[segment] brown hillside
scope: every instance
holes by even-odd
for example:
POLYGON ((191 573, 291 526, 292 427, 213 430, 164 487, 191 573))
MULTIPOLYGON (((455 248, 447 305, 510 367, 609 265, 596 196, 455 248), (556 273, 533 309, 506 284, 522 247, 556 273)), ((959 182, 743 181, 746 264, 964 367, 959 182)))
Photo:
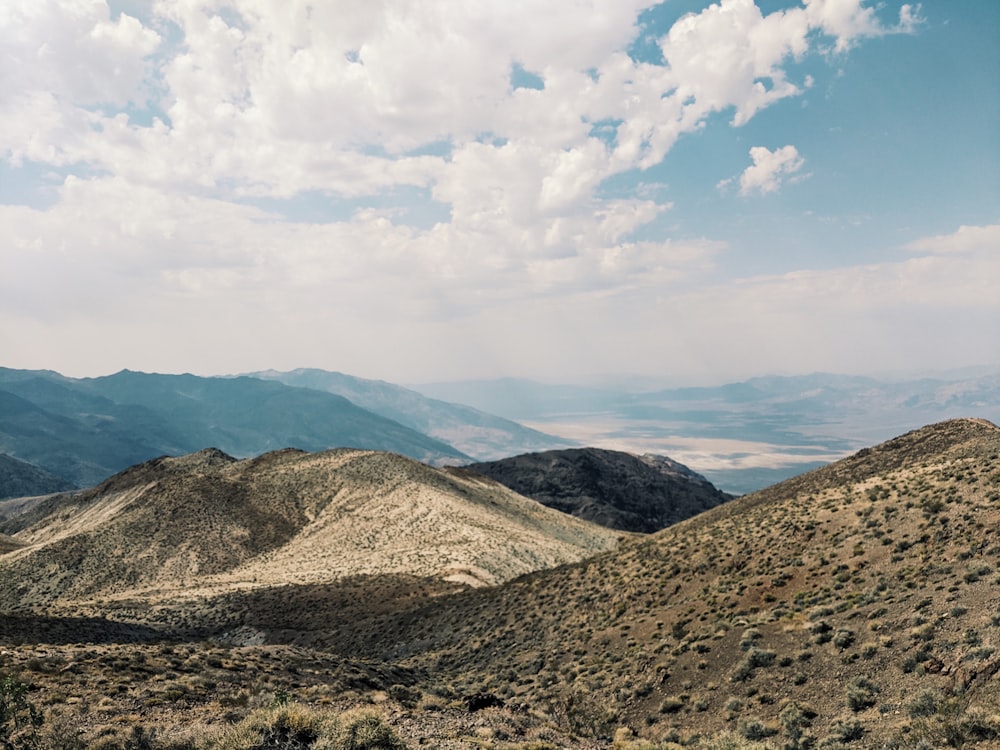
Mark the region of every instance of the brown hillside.
MULTIPOLYGON (((298 573, 255 584, 239 572, 282 556, 300 536, 206 580, 214 582, 183 598, 133 590, 131 599, 117 597, 115 609, 79 604, 130 622, 133 636, 145 626, 172 631, 174 643, 129 647, 72 645, 64 617, 45 621, 50 645, 19 644, 0 655, 0 666, 27 674, 39 697, 83 691, 102 698, 101 710, 72 714, 94 736, 120 726, 122 714, 167 733, 191 725, 205 738, 281 690, 295 701, 338 709, 374 702, 408 747, 550 750, 554 748, 773 748, 994 748, 1000 745, 1000 428, 978 420, 956 420, 924 428, 809 474, 742 498, 595 558, 511 579, 503 585, 451 593, 440 580, 381 572, 319 584, 298 573), (469 712, 487 698, 506 705, 469 712)), ((368 453, 265 457, 270 472, 313 460, 335 477, 334 463, 351 464, 360 477, 380 477, 361 495, 349 495, 357 477, 332 492, 363 519, 369 492, 408 498, 390 490, 403 465, 368 453)), ((417 465, 420 492, 475 493, 476 484, 417 465)), ((22 549, 0 557, 0 567, 27 555, 22 549)), ((334 499, 311 511, 317 524, 334 499)), ((266 472, 255 476, 255 491, 266 484, 266 472)), ((80 622, 101 630, 96 616, 80 622)), ((479 494, 471 505, 492 506, 479 494)), ((319 550, 304 536, 302 550, 319 550)))
POLYGON ((405 574, 445 578, 472 585, 494 584, 534 570, 575 561, 615 546, 619 535, 545 508, 492 482, 454 476, 393 454, 341 449, 317 454, 286 450, 239 462, 215 450, 176 459, 161 458, 123 472, 92 491, 49 499, 32 511, 29 525, 15 518, 4 527, 21 548, 0 557, 0 576, 17 584, 0 589, 0 605, 10 611, 82 604, 95 599, 165 596, 198 597, 199 591, 328 583, 349 575, 405 574))
POLYGON ((361 654, 434 670, 437 679, 461 692, 486 691, 528 706, 569 730, 608 736, 619 726, 654 739, 686 739, 733 730, 748 737, 787 737, 807 734, 831 747, 847 738, 864 737, 859 746, 916 747, 919 737, 935 748, 949 731, 973 741, 1000 737, 1000 429, 988 423, 961 419, 925 428, 816 472, 715 509, 605 557, 520 579, 500 588, 465 595, 406 614, 374 618, 354 631, 328 634, 322 645, 337 652, 361 654))

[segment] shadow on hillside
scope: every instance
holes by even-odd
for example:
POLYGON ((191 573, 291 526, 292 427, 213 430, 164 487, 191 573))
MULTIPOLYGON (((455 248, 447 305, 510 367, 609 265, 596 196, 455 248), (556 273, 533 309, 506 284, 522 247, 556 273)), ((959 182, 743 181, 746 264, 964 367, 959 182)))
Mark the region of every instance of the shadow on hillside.
POLYGON ((132 643, 151 642, 164 639, 164 634, 152 627, 109 620, 104 618, 62 617, 35 615, 0 615, 0 641, 6 644, 31 643, 59 644, 78 643, 132 643))
POLYGON ((205 602, 201 613, 202 623, 218 633, 220 629, 244 626, 267 632, 271 642, 301 642, 306 635, 359 627, 363 623, 384 615, 418 609, 439 598, 466 590, 465 586, 436 579, 405 575, 388 574, 372 576, 354 576, 329 584, 286 585, 231 592, 205 602))

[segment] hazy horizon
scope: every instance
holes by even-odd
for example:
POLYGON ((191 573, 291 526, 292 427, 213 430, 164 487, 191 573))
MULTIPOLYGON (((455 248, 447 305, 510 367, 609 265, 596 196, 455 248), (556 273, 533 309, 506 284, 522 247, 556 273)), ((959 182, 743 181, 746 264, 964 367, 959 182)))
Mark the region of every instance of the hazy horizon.
POLYGON ((50 371, 71 379, 82 379, 108 377, 123 371, 163 375, 191 375, 209 378, 253 377, 256 373, 269 372, 281 373, 302 370, 315 370, 341 374, 364 380, 379 381, 419 391, 420 386, 445 386, 452 384, 500 381, 530 382, 543 385, 618 389, 667 388, 714 387, 764 378, 802 378, 811 376, 856 377, 867 378, 886 383, 915 381, 923 379, 938 380, 961 380, 1000 374, 1000 364, 981 364, 955 368, 922 369, 896 372, 842 372, 820 371, 787 372, 765 371, 731 379, 719 378, 711 379, 685 380, 664 375, 648 375, 627 372, 613 373, 595 373, 574 377, 540 376, 529 373, 499 375, 488 377, 429 379, 414 381, 395 378, 390 374, 364 375, 332 367, 296 366, 285 369, 269 368, 236 372, 197 372, 189 370, 147 370, 126 366, 113 371, 70 372, 50 367, 17 367, 0 361, 0 367, 30 371, 50 371))

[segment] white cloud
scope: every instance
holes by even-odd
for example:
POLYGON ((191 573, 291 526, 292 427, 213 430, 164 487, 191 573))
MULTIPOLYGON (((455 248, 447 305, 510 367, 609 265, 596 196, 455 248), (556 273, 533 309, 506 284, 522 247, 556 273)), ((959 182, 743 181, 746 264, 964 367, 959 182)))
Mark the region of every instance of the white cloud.
POLYGON ((4 58, 0 71, 0 100, 6 101, 27 92, 46 91, 58 99, 80 105, 106 104, 119 106, 144 100, 143 83, 150 71, 145 59, 160 45, 161 36, 124 12, 113 21, 106 3, 93 0, 62 2, 55 0, 17 0, 4 4, 0 11, 0 45, 4 58))
MULTIPOLYGON (((17 63, 5 69, 0 127, 9 156, 61 165, 78 163, 150 184, 286 197, 311 189, 347 196, 373 194, 395 185, 431 185, 469 164, 458 155, 486 133, 541 157, 504 190, 520 189, 527 178, 549 213, 561 206, 572 212, 610 174, 659 163, 681 134, 699 128, 710 114, 731 109, 737 126, 776 101, 800 94, 810 81, 790 81, 783 66, 809 52, 812 30, 835 36, 838 46, 885 30, 860 0, 821 0, 764 16, 750 0, 727 0, 679 20, 660 41, 666 65, 638 64, 623 52, 637 32, 637 15, 654 0, 481 5, 445 0, 414 5, 388 0, 344 6, 250 0, 157 3, 145 24, 123 13, 113 20, 105 3, 89 0, 69 6, 21 0, 0 19, 0 27, 17 63), (92 105, 142 102, 156 92, 151 126, 92 105), (545 90, 511 89, 510 72, 515 62, 540 74, 545 90), (610 123, 611 146, 590 130, 595 122, 610 123), (437 144, 437 155, 407 156, 410 151, 437 144)), ((484 164, 509 157, 508 153, 478 160, 484 164)))
POLYGON ((991 252, 1000 255, 1000 224, 982 226, 961 226, 956 232, 949 234, 922 238, 908 244, 907 249, 917 253, 950 254, 981 252, 991 252))
MULTIPOLYGON (((603 335, 621 361, 649 341, 684 347, 683 321, 696 313, 713 322, 712 303, 731 310, 725 299, 692 297, 687 285, 710 274, 726 243, 709 238, 642 232, 673 208, 657 190, 610 196, 600 190, 610 176, 657 166, 680 138, 720 113, 738 127, 772 104, 803 93, 813 81, 790 70, 825 42, 845 51, 860 39, 914 27, 919 13, 904 5, 898 27, 887 28, 861 0, 817 0, 766 15, 749 0, 724 0, 679 20, 659 41, 663 64, 637 62, 625 53, 651 0, 559 0, 541 3, 400 2, 314 3, 267 0, 175 0, 152 3, 142 18, 112 13, 102 1, 15 0, 0 7, 0 152, 11 164, 34 162, 70 173, 50 209, 1 206, 0 312, 5 352, 25 351, 71 317, 74 343, 86 336, 88 321, 136 341, 136 355, 164 370, 188 345, 222 370, 282 367, 281 352, 310 350, 310 335, 332 350, 367 354, 382 333, 401 344, 380 358, 420 357, 434 341, 469 339, 476 330, 539 329, 539 350, 566 353, 568 367, 586 364, 590 352, 573 354, 576 324, 603 335), (384 203, 324 224, 298 223, 245 204, 252 198, 294 199, 308 190, 337 201, 387 196, 400 187, 419 188, 450 211, 436 226, 415 229, 384 203), (247 352, 263 339, 275 357, 224 365, 212 344, 213 326, 226 325, 247 352), (510 78, 515 63, 540 76, 544 89, 512 88, 510 78), (304 317, 330 326, 297 330, 304 317), (551 297, 557 297, 566 320, 552 315, 551 297), (142 330, 166 332, 143 341, 142 330), (654 321, 649 310, 671 313, 654 321)), ((741 193, 769 192, 800 176, 804 161, 793 146, 751 149, 753 164, 739 177, 741 193)), ((648 354, 650 368, 663 364, 663 352, 648 354)), ((505 342, 503 356, 516 355, 517 344, 505 342)), ((787 298, 794 278, 777 284, 787 298)), ((713 345, 732 344, 719 329, 713 345)))
MULTIPOLYGON (((798 173, 806 163, 793 145, 787 145, 773 151, 761 146, 751 148, 748 152, 754 164, 745 169, 739 177, 740 194, 746 196, 756 192, 763 194, 777 191, 782 184, 798 173)), ((729 178, 718 183, 717 188, 724 189, 737 178, 729 178)))
POLYGON ((900 6, 898 25, 887 26, 878 20, 875 8, 863 4, 864 0, 803 0, 810 24, 836 39, 835 52, 849 51, 860 39, 898 33, 912 33, 923 21, 920 15, 920 5, 914 6, 907 4, 900 6))

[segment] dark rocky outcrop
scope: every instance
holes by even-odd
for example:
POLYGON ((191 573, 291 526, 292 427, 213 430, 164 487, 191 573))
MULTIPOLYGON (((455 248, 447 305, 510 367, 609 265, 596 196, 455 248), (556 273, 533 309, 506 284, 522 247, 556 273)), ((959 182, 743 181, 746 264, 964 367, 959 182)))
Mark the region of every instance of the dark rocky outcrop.
POLYGON ((639 456, 623 452, 594 448, 582 448, 531 453, 491 462, 472 464, 464 468, 489 477, 547 506, 614 529, 650 534, 729 500, 732 496, 719 490, 699 474, 669 458, 649 455, 639 456))

